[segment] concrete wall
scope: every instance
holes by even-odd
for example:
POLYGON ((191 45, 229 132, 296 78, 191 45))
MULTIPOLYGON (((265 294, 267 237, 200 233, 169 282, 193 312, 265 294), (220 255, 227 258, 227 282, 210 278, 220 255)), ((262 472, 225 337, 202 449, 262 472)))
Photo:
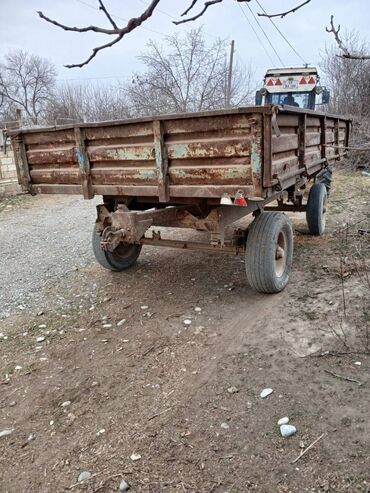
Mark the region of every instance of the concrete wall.
POLYGON ((0 179, 5 180, 16 180, 17 178, 16 167, 14 159, 14 155, 12 150, 8 148, 5 154, 1 149, 0 152, 0 179))
POLYGON ((13 151, 8 146, 5 154, 2 148, 0 148, 0 198, 7 196, 14 195, 21 192, 21 188, 18 184, 17 177, 16 168, 13 151))

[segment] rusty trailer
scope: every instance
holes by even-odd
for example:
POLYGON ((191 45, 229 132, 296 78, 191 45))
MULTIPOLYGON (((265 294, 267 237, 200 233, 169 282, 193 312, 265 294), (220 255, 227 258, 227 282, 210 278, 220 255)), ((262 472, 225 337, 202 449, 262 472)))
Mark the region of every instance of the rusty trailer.
POLYGON ((112 271, 121 271, 133 265, 140 253, 142 244, 245 255, 246 275, 251 286, 260 292, 271 293, 281 291, 288 282, 293 252, 293 235, 290 220, 282 211, 305 211, 310 234, 321 235, 325 227, 326 202, 331 180, 330 163, 342 158, 348 145, 350 121, 340 116, 291 107, 264 106, 126 120, 15 130, 12 135, 19 181, 24 191, 34 194, 82 194, 86 200, 101 194, 104 202, 97 207, 97 218, 93 233, 93 249, 98 262, 112 271), (165 239, 157 228, 161 226, 172 228, 189 228, 210 233, 208 242, 165 239), (251 212, 255 218, 246 228, 232 226, 251 212), (307 201, 303 197, 312 182, 307 201))

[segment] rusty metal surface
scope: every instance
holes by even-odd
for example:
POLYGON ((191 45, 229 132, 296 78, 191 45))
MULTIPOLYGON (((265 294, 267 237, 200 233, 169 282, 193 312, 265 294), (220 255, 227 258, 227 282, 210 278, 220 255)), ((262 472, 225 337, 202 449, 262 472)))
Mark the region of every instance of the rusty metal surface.
POLYGON ((24 130, 20 129, 13 133, 18 169, 23 188, 35 193, 83 193, 85 198, 101 195, 152 198, 158 201, 169 204, 185 198, 219 199, 224 192, 234 196, 239 188, 247 198, 265 198, 274 194, 277 186, 286 187, 294 176, 303 173, 310 175, 329 161, 342 156, 348 137, 348 121, 338 116, 286 107, 277 108, 266 106, 181 115, 169 115, 154 119, 146 118, 140 119, 24 130), (304 130, 298 122, 305 120, 304 130))
POLYGON ((287 108, 278 111, 277 120, 281 136, 272 135, 272 163, 271 184, 277 180, 283 184, 293 176, 297 175, 297 169, 304 172, 305 176, 310 176, 332 161, 342 158, 345 153, 346 142, 348 142, 349 120, 345 118, 318 112, 287 108))
POLYGON ((198 242, 183 240, 177 240, 163 239, 160 237, 145 237, 141 239, 140 243, 144 245, 148 245, 160 247, 165 247, 182 249, 196 251, 205 251, 213 253, 219 253, 223 254, 227 253, 237 255, 242 255, 246 249, 242 246, 238 245, 226 245, 214 244, 202 242, 198 242))

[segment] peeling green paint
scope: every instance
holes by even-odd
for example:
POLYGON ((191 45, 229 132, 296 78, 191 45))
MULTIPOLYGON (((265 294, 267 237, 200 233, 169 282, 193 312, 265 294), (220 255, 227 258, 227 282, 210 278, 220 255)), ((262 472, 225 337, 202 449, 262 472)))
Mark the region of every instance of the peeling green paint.
POLYGON ((171 159, 198 158, 228 157, 239 156, 248 156, 248 150, 245 144, 238 142, 239 143, 226 144, 212 143, 202 144, 204 143, 194 144, 196 143, 187 144, 177 143, 168 145, 168 154, 171 159))
POLYGON ((161 183, 162 182, 164 178, 163 172, 162 159, 163 159, 161 142, 158 140, 154 143, 156 167, 158 179, 161 183))
POLYGON ((253 174, 260 174, 261 172, 262 167, 261 158, 261 153, 258 146, 256 142, 252 142, 251 145, 251 162, 252 170, 253 174))
POLYGON ((84 171, 86 169, 87 163, 87 158, 85 154, 82 149, 78 148, 76 148, 76 157, 79 164, 79 167, 81 171, 84 171))
POLYGON ((139 169, 138 174, 141 179, 148 180, 154 180, 152 179, 156 178, 156 171, 153 169, 146 169, 144 170, 140 170, 139 169))
POLYGON ((109 158, 116 160, 148 160, 153 159, 152 152, 152 147, 124 147, 120 148, 108 149, 100 151, 99 156, 104 157, 104 154, 109 158))

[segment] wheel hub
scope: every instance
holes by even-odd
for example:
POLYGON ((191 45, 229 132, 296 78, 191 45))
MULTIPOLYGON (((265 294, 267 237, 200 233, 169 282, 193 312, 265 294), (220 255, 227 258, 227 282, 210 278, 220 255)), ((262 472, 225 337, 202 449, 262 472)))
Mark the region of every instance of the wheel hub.
POLYGON ((280 277, 282 276, 285 270, 286 264, 286 240, 285 235, 281 232, 280 232, 277 243, 275 253, 275 271, 277 276, 280 277))

